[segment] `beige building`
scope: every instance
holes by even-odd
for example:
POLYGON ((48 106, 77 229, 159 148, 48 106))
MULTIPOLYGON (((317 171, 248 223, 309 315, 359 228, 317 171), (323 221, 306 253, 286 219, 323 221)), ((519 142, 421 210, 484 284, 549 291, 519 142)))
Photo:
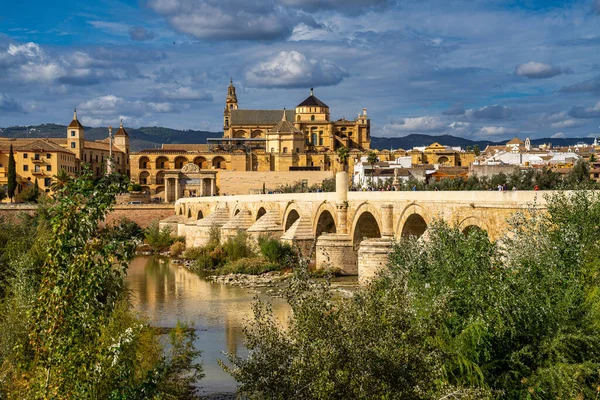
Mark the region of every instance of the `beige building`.
MULTIPOLYGON (((340 171, 343 167, 335 154, 338 148, 345 146, 350 149, 349 166, 370 148, 370 123, 365 110, 353 121, 343 119, 332 121, 329 107, 315 96, 312 88, 310 95, 293 110, 245 110, 239 108, 235 87, 230 83, 225 101, 223 138, 209 139, 208 144, 164 144, 161 149, 145 150, 131 154, 131 178, 154 196, 164 199, 174 198, 171 192, 165 197, 166 184, 165 177, 173 171, 181 170, 185 164, 194 164, 201 169, 210 169, 220 171, 292 172, 303 171, 340 171)), ((219 176, 217 172, 215 190, 219 193, 219 176)))
POLYGON ((433 165, 435 164, 448 167, 453 166, 462 166, 466 167, 473 163, 475 159, 475 153, 471 151, 462 151, 454 149, 451 147, 442 145, 436 142, 426 147, 423 151, 416 149, 414 149, 409 152, 412 159, 412 164, 417 165, 428 164, 433 165))
POLYGON ((9 151, 12 144, 15 160, 18 186, 17 193, 19 193, 28 186, 34 185, 36 178, 41 191, 52 194, 51 184, 55 181, 54 176, 62 169, 71 174, 79 173, 83 165, 88 165, 97 177, 106 172, 109 157, 112 155, 114 171, 129 176, 130 172, 129 165, 129 136, 121 124, 113 139, 109 138, 99 141, 90 141, 85 139, 84 127, 79 121, 75 110, 73 119, 67 128, 65 137, 61 138, 33 139, 17 139, 0 137, 0 186, 7 185, 9 151))

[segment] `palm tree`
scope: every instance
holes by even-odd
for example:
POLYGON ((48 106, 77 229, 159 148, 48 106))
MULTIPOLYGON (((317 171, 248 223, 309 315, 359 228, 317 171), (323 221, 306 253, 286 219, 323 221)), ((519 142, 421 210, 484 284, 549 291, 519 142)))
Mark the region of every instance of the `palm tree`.
POLYGON ((373 151, 370 151, 367 156, 367 163, 368 161, 371 165, 371 185, 374 185, 373 180, 374 168, 374 164, 379 161, 378 160, 377 154, 373 151))
POLYGON ((63 168, 61 168, 56 175, 53 176, 54 181, 51 186, 51 189, 55 192, 61 189, 66 186, 67 183, 72 179, 68 172, 63 168))
POLYGON ((349 151, 347 147, 345 146, 341 146, 343 147, 338 148, 336 152, 339 160, 343 167, 344 171, 345 173, 347 169, 347 162, 349 155, 349 151))

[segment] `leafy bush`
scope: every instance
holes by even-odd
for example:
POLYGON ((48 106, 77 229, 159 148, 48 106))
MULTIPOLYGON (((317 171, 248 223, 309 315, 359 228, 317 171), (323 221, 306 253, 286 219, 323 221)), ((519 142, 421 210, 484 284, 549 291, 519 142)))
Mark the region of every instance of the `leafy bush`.
POLYGON ((259 275, 268 272, 280 270, 280 266, 269 262, 263 258, 259 257, 244 257, 228 263, 224 266, 216 270, 216 274, 222 275, 229 274, 240 274, 259 275))
POLYGON ((240 394, 253 398, 450 399, 597 399, 600 383, 600 252, 600 193, 579 191, 572 193, 560 193, 548 198, 548 210, 516 214, 511 221, 511 231, 497 243, 491 242, 484 231, 474 230, 468 235, 442 221, 430 224, 427 241, 408 238, 396 245, 390 258, 390 267, 369 285, 358 290, 352 298, 333 301, 329 284, 307 280, 305 268, 297 268, 286 295, 292 309, 290 325, 283 329, 269 307, 259 302, 255 305, 254 318, 247 329, 249 358, 230 355, 233 368, 226 368, 238 382, 240 394))
POLYGON ((254 255, 253 251, 248 242, 248 236, 246 232, 240 231, 237 235, 232 238, 230 238, 221 246, 225 255, 226 260, 230 262, 235 261, 241 258, 248 257, 254 255))
POLYGON ((170 247, 174 240, 171 235, 171 227, 165 226, 161 229, 159 225, 158 221, 154 221, 151 225, 146 228, 145 233, 145 241, 151 248, 155 252, 161 251, 166 249, 170 247))
POLYGON ((169 250, 170 254, 171 257, 176 258, 180 256, 183 252, 185 249, 185 243, 184 243, 177 241, 171 245, 169 250))
POLYGON ((260 253, 269 261, 273 263, 282 264, 286 263, 290 264, 294 262, 296 258, 296 254, 292 247, 289 243, 284 243, 272 238, 267 237, 265 238, 259 238, 260 253))
POLYGON ((206 251, 205 247, 190 247, 192 248, 188 248, 182 253, 182 258, 188 260, 196 260, 206 252, 206 251))

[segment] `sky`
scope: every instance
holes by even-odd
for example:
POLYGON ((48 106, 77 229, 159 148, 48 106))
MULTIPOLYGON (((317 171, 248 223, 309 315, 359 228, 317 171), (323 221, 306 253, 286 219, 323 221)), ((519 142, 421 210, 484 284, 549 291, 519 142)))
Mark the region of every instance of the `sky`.
POLYGON ((332 119, 353 119, 365 107, 371 120, 371 135, 397 137, 413 133, 448 134, 467 138, 498 141, 513 137, 592 137, 600 134, 600 0, 143 0, 105 0, 83 1, 61 0, 22 0, 0 2, 0 127, 52 123, 69 124, 75 106, 80 120, 87 126, 117 125, 121 117, 127 127, 153 126, 212 131, 222 131, 225 98, 231 77, 236 87, 240 109, 278 109, 296 107, 315 87, 315 95, 330 106, 332 119))

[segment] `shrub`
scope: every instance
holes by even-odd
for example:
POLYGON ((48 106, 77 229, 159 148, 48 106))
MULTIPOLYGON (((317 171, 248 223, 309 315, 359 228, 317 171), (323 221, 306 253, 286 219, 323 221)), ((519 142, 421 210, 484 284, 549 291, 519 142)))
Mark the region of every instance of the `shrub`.
POLYGON ((204 247, 192 247, 185 250, 182 255, 182 258, 188 260, 196 260, 200 257, 207 251, 204 247))
POLYGON ((237 260, 241 258, 252 256, 253 252, 251 248, 248 243, 248 236, 246 232, 240 231, 236 236, 227 240, 222 246, 227 261, 233 261, 237 260))
POLYGON ((185 244, 179 241, 175 241, 170 247, 170 256, 176 258, 180 256, 183 252, 185 249, 185 244))
POLYGON ((273 263, 283 264, 284 263, 293 263, 296 258, 295 252, 290 244, 281 242, 279 240, 271 238, 260 238, 259 241, 260 251, 263 256, 269 261, 273 263))
POLYGON ((171 227, 166 226, 161 229, 158 222, 154 221, 145 231, 145 241, 151 248, 155 252, 163 250, 168 248, 173 243, 173 239, 171 236, 171 227))
POLYGON ((224 266, 216 271, 216 273, 221 275, 230 274, 242 274, 259 275, 267 272, 280 270, 280 268, 277 264, 271 263, 260 257, 244 257, 228 263, 224 266))

